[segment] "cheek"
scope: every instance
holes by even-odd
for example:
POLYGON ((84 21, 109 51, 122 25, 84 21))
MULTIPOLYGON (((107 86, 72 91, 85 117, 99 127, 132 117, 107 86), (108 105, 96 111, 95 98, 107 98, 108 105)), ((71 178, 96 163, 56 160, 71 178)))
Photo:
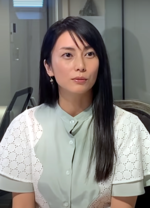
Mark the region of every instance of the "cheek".
POLYGON ((91 83, 92 88, 93 87, 97 79, 98 71, 99 70, 95 70, 92 76, 91 83))
POLYGON ((91 89, 94 85, 97 79, 99 67, 99 64, 94 64, 96 65, 92 65, 91 68, 92 69, 90 73, 90 81, 89 86, 91 89))
POLYGON ((92 81, 95 82, 97 78, 99 67, 99 62, 94 62, 96 63, 92 63, 91 66, 91 73, 92 81))
POLYGON ((64 83, 67 77, 69 76, 70 66, 63 61, 59 59, 58 60, 57 62, 56 60, 54 64, 53 62, 53 70, 55 78, 58 84, 64 83))

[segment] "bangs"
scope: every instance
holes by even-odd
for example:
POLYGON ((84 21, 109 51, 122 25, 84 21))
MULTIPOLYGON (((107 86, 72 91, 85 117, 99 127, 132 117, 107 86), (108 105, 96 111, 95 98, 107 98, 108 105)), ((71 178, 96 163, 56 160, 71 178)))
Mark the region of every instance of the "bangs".
POLYGON ((75 36, 74 38, 74 33, 80 41, 84 46, 86 46, 84 42, 84 41, 87 42, 86 40, 77 33, 73 32, 75 31, 69 30, 68 31, 72 39, 78 48, 80 48, 76 41, 75 36))

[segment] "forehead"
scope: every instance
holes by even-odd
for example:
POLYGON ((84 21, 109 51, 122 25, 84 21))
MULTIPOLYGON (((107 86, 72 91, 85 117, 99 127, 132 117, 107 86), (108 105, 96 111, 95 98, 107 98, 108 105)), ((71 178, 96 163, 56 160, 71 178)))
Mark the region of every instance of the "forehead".
POLYGON ((82 49, 83 48, 86 46, 90 45, 89 44, 81 38, 81 41, 74 32, 70 32, 72 33, 72 37, 71 34, 67 31, 66 31, 60 35, 55 44, 54 48, 57 48, 58 49, 62 47, 73 47, 82 49))

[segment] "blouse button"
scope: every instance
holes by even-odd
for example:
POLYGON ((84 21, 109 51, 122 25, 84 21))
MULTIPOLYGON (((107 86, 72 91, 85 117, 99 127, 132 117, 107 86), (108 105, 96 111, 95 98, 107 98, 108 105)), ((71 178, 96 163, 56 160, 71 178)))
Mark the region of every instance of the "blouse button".
POLYGON ((63 205, 64 207, 68 207, 69 204, 66 202, 64 202, 63 205))
POLYGON ((70 145, 73 145, 73 141, 71 139, 69 142, 70 145))
POLYGON ((70 171, 68 169, 66 172, 66 175, 69 175, 70 173, 70 171))
POLYGON ((74 120, 70 120, 70 124, 74 124, 76 122, 74 120))

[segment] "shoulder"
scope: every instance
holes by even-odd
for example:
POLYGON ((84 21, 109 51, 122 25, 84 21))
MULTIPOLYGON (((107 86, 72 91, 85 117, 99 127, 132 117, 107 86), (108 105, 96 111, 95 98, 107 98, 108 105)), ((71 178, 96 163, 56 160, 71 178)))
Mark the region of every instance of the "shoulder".
POLYGON ((48 112, 53 112, 54 110, 53 108, 45 104, 41 104, 41 105, 28 109, 27 109, 16 117, 14 118, 10 125, 10 127, 16 123, 18 122, 19 123, 24 123, 28 124, 28 125, 37 121, 36 114, 40 114, 44 116, 47 115, 48 112))
POLYGON ((38 120, 36 115, 37 113, 41 115, 45 116, 48 110, 52 111, 51 110, 50 107, 44 104, 41 105, 37 106, 26 110, 22 113, 15 117, 8 127, 4 135, 2 140, 1 145, 5 145, 6 142, 11 143, 11 141, 15 141, 15 142, 19 141, 19 143, 22 142, 31 143, 31 141, 34 146, 41 136, 43 131, 43 128, 40 122, 40 119, 38 120))
POLYGON ((116 156, 117 154, 116 160, 114 182, 114 184, 119 183, 127 183, 135 181, 139 181, 143 179, 145 175, 150 173, 149 167, 150 155, 150 135, 149 133, 143 124, 137 116, 120 108, 116 107, 115 108, 115 115, 114 128, 115 142, 116 156))
POLYGON ((144 126, 143 125, 139 118, 137 117, 139 116, 134 115, 134 114, 127 111, 118 107, 119 106, 115 106, 114 105, 115 109, 114 124, 115 130, 124 129, 124 128, 129 129, 133 127, 134 126, 140 125, 144 126))
POLYGON ((149 139, 149 133, 143 124, 137 116, 116 106, 115 107, 115 111, 114 128, 114 132, 116 145, 119 147, 124 145, 127 146, 132 143, 132 145, 139 144, 140 144, 142 140, 149 139))

